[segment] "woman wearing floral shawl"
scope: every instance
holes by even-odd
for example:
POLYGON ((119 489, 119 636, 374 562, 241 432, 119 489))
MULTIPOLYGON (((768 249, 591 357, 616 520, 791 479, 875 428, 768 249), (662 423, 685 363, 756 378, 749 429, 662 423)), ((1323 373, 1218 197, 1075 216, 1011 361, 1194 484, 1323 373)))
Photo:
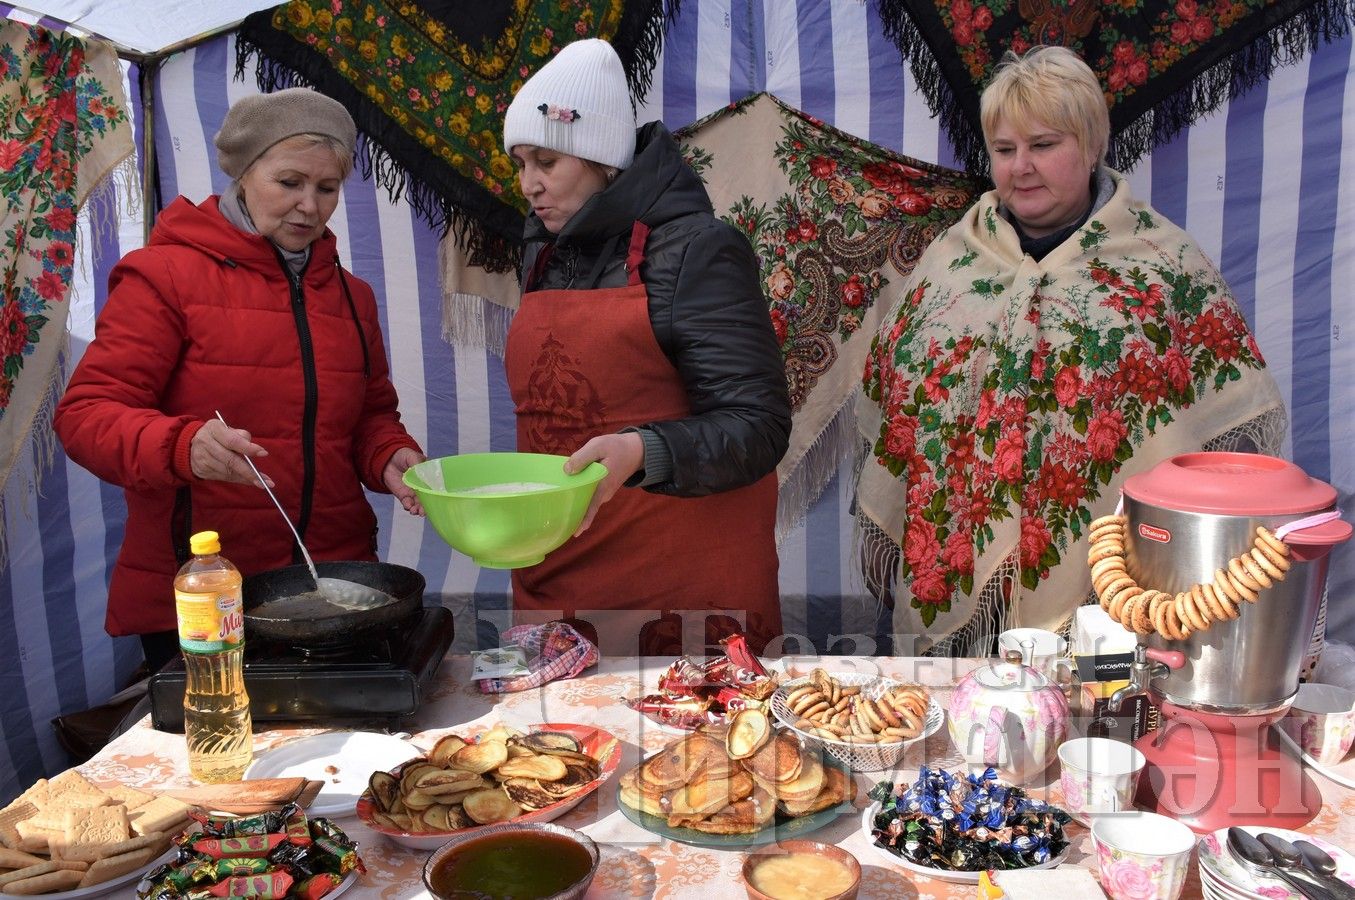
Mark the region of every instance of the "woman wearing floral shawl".
POLYGON ((1110 124, 1101 88, 1087 64, 1064 47, 1036 47, 1020 58, 1009 53, 981 99, 981 117, 995 185, 956 224, 937 238, 915 268, 898 307, 886 316, 866 364, 858 420, 868 452, 857 485, 864 571, 873 591, 893 608, 896 651, 986 656, 996 633, 1015 624, 1059 630, 1090 591, 1085 530, 1093 518, 1114 511, 1123 479, 1178 453, 1204 448, 1275 451, 1284 427, 1282 400, 1226 284, 1192 239, 1145 203, 1131 197, 1127 179, 1103 165, 1110 124))

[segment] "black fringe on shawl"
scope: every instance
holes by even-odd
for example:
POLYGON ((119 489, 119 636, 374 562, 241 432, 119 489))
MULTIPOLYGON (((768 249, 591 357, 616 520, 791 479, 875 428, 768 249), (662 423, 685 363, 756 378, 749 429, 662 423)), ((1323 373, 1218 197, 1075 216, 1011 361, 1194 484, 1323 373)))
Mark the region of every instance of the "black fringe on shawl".
MULTIPOLYGON (((952 144, 958 162, 971 174, 983 175, 988 172, 988 160, 979 122, 978 91, 967 91, 964 96, 958 95, 943 72, 941 63, 925 37, 922 29, 913 17, 913 4, 932 5, 925 0, 877 0, 885 34, 897 47, 911 71, 914 81, 952 144)), ((963 77, 963 67, 953 49, 947 48, 948 67, 954 69, 953 75, 963 77)))
POLYGON ((1112 115, 1112 139, 1107 161, 1119 170, 1128 171, 1156 147, 1168 142, 1187 127, 1270 77, 1276 69, 1297 62, 1324 43, 1348 34, 1355 20, 1355 4, 1348 0, 1294 1, 1267 5, 1265 29, 1252 40, 1235 49, 1219 48, 1216 60, 1175 91, 1168 93, 1131 121, 1120 123, 1112 115))
MULTIPOLYGON (((366 99, 321 56, 271 26, 274 8, 247 16, 237 33, 235 78, 242 81, 251 60, 257 55, 257 85, 265 93, 296 86, 312 87, 338 100, 352 113, 359 131, 357 159, 362 174, 384 188, 393 202, 403 200, 423 219, 444 235, 452 233, 471 263, 492 272, 516 271, 521 258, 524 215, 430 154, 376 106, 366 99)), ((634 102, 641 101, 650 87, 666 28, 678 14, 679 0, 631 0, 625 6, 617 32, 610 41, 622 60, 634 102)))
MULTIPOLYGON (((1262 29, 1253 39, 1240 44, 1225 32, 1195 54, 1203 59, 1201 71, 1180 85, 1167 78, 1151 82, 1129 103, 1112 111, 1108 163, 1127 172, 1144 156, 1201 118, 1268 78, 1278 68, 1296 62, 1321 44, 1349 33, 1355 20, 1355 1, 1342 0, 1282 0, 1266 5, 1262 29)), ((944 72, 954 66, 953 76, 967 80, 954 51, 948 48, 943 62, 926 39, 914 15, 915 5, 934 8, 928 0, 876 0, 886 36, 897 46, 919 88, 954 148, 956 158, 971 174, 984 175, 990 169, 979 118, 979 89, 958 94, 944 72)))

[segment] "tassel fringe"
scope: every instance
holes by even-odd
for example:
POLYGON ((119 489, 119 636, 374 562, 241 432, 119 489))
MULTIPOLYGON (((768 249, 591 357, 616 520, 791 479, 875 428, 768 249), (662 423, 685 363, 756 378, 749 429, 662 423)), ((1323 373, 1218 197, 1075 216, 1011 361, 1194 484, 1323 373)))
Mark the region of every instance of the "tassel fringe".
MULTIPOLYGON (((1143 157, 1198 120, 1268 78, 1278 68, 1296 62, 1323 43, 1349 34, 1355 19, 1355 4, 1348 0, 1323 0, 1294 12, 1295 3, 1271 4, 1268 14, 1274 19, 1254 40, 1227 55, 1129 121, 1118 120, 1114 109, 1111 113, 1112 136, 1107 161, 1121 171, 1130 171, 1143 157)), ((978 116, 978 88, 959 96, 943 75, 938 59, 913 18, 907 0, 878 0, 883 30, 899 50, 924 98, 953 146, 956 158, 971 174, 984 175, 990 168, 978 116)))
MULTIPOLYGON (((288 87, 325 87, 325 92, 342 102, 353 114, 360 133, 358 155, 362 175, 383 187, 393 203, 402 200, 442 236, 452 235, 473 263, 492 273, 516 271, 521 259, 524 214, 448 169, 447 164, 433 158, 350 85, 336 77, 327 60, 296 45, 290 38, 270 28, 271 10, 251 15, 236 35, 236 80, 243 80, 251 62, 257 57, 256 83, 265 94, 288 87)), ((636 101, 642 100, 651 85, 665 30, 678 13, 680 0, 650 0, 627 8, 611 42, 627 65, 626 75, 636 101)))
POLYGON ((778 497, 776 539, 778 546, 793 529, 802 522, 808 510, 839 470, 843 461, 850 458, 857 441, 853 398, 842 405, 823 431, 806 450, 803 456, 790 472, 782 474, 778 497))
MULTIPOLYGON (((1167 142, 1200 118, 1213 112, 1268 78, 1277 69, 1297 62, 1322 44, 1349 34, 1355 19, 1355 5, 1348 0, 1324 0, 1294 13, 1287 21, 1278 21, 1248 44, 1222 59, 1134 120, 1114 129, 1107 162, 1122 171, 1128 171, 1154 148, 1167 142)), ((1278 4, 1277 19, 1288 4, 1278 4)))
POLYGON ((497 304, 480 295, 461 293, 444 293, 442 303, 442 339, 455 346, 487 349, 500 358, 504 357, 507 337, 514 310, 497 304))
POLYGON ((986 148, 978 124, 978 93, 974 93, 967 104, 957 95, 943 76, 935 54, 911 16, 907 0, 878 0, 884 33, 898 48, 911 73, 918 88, 952 144, 957 161, 971 174, 986 175, 989 167, 986 148))

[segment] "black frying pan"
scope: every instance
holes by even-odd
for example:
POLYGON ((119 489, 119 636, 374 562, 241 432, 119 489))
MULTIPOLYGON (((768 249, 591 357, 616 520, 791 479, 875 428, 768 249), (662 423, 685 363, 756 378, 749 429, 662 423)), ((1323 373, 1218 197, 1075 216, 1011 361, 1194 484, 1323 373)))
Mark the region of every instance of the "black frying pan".
POLYGON ((316 596, 314 583, 306 565, 296 565, 247 576, 243 582, 244 615, 246 638, 283 641, 299 646, 340 644, 354 641, 369 633, 381 631, 404 622, 422 608, 425 579, 417 570, 395 564, 378 562, 316 562, 318 576, 349 580, 383 591, 395 599, 391 602, 371 609, 353 610, 335 606, 316 596))

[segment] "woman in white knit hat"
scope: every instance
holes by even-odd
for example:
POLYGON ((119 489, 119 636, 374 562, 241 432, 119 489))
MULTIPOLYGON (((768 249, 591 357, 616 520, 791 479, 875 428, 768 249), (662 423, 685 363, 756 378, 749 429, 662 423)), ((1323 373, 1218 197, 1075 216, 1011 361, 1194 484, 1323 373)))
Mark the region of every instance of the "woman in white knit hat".
POLYGON ((148 246, 128 254, 110 274, 108 299, 57 412, 55 427, 71 459, 126 491, 126 533, 110 584, 106 628, 111 635, 140 635, 151 672, 177 653, 173 576, 187 555, 189 534, 206 528, 220 533, 224 553, 247 575, 299 562, 293 537, 242 456, 254 457, 316 560, 375 560, 377 520, 362 488, 396 494, 411 513, 420 510, 400 474, 425 456, 400 422, 372 288, 340 266, 334 234, 326 227, 353 162, 356 127, 342 104, 313 90, 297 88, 241 99, 231 107, 215 140, 219 166, 232 180, 226 191, 197 205, 180 196, 158 215, 148 246))
POLYGON ((515 618, 521 623, 569 616, 594 625, 605 651, 653 654, 701 651, 681 644, 684 621, 695 643, 743 629, 757 651, 781 632, 774 526, 777 490, 775 468, 789 443, 790 411, 785 377, 751 247, 740 232, 716 218, 704 187, 661 122, 637 128, 622 64, 609 44, 593 39, 571 43, 523 85, 506 113, 503 144, 518 165, 520 186, 529 204, 521 302, 509 332, 505 362, 516 411, 519 450, 569 455, 569 472, 596 460, 609 469, 576 536, 539 565, 513 572, 515 618))

